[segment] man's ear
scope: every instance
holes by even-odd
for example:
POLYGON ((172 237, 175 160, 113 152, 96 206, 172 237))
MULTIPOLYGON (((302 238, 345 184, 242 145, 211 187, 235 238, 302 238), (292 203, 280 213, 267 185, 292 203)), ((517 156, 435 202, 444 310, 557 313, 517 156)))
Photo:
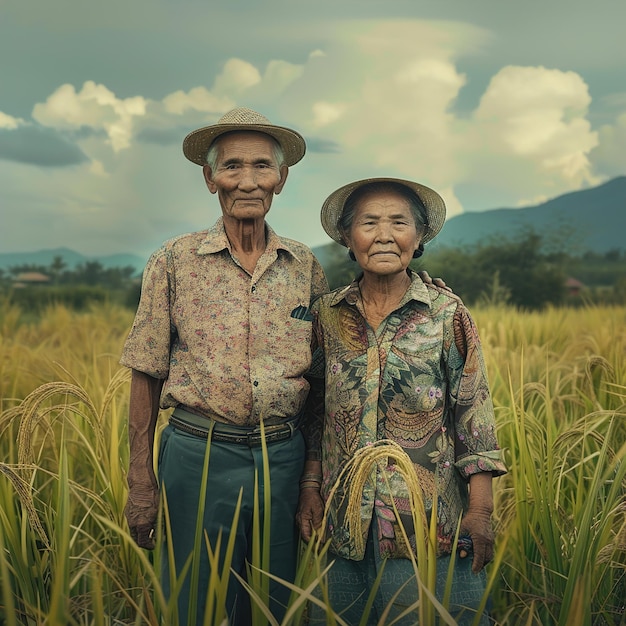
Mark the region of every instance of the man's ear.
POLYGON ((217 188, 212 178, 212 172, 211 168, 207 163, 203 167, 203 175, 207 186, 209 190, 212 194, 216 194, 217 188))
POLYGON ((281 178, 279 183, 275 186, 274 193, 279 194, 282 190, 285 184, 288 175, 289 169, 287 165, 282 165, 279 170, 281 178))

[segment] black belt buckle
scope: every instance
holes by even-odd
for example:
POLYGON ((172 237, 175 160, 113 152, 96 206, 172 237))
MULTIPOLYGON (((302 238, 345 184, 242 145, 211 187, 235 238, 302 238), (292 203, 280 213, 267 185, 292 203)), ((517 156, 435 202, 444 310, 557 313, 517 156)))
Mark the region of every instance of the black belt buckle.
POLYGON ((248 447, 255 447, 261 445, 261 434, 253 430, 246 434, 246 443, 248 447))
MULTIPOLYGON (((265 440, 266 444, 290 439, 293 437, 295 430, 294 424, 291 422, 274 429, 269 432, 265 428, 265 440)), ((262 446, 263 434, 261 430, 256 428, 247 434, 247 443, 248 447, 262 446)))

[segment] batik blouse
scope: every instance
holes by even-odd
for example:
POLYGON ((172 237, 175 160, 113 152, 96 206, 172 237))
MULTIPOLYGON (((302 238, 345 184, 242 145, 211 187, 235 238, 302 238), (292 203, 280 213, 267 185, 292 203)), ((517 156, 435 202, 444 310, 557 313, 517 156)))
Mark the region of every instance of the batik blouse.
POLYGON ((398 512, 413 546, 415 539, 407 487, 392 457, 374 465, 361 494, 351 494, 347 479, 335 484, 342 470, 358 450, 382 439, 391 440, 400 445, 410 458, 416 471, 427 516, 432 509, 433 497, 437 498, 438 554, 450 553, 460 515, 467 505, 469 477, 479 471, 499 475, 506 471, 496 437, 496 424, 478 333, 469 312, 457 296, 433 285, 425 285, 416 273, 411 273, 412 283, 399 306, 374 331, 365 320, 358 281, 321 297, 313 303, 314 330, 319 346, 316 361, 325 380, 324 419, 307 426, 309 439, 319 441, 323 473, 322 496, 327 499, 336 486, 329 510, 327 531, 332 540, 331 551, 346 558, 361 560, 365 554, 356 548, 346 524, 346 504, 349 497, 360 497, 361 531, 365 540, 374 522, 381 557, 404 557, 410 554, 400 531, 394 510, 398 512))

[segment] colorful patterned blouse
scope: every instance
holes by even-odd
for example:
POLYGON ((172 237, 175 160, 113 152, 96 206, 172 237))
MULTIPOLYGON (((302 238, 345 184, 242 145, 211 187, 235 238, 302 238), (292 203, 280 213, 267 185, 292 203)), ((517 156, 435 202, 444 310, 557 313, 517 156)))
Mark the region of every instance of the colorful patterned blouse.
MULTIPOLYGON (((496 437, 494 415, 479 339, 472 318, 458 297, 433 285, 426 286, 417 274, 411 273, 412 283, 398 308, 383 321, 375 332, 365 321, 358 281, 323 296, 313 304, 314 329, 325 358, 322 366, 325 379, 325 409, 321 437, 321 453, 323 472, 322 495, 326 500, 342 469, 358 450, 378 440, 388 439, 398 443, 408 454, 416 470, 428 518, 432 508, 433 494, 437 493, 438 553, 450 553, 459 518, 467 502, 467 486, 470 475, 480 472, 505 473, 496 437)), ((393 510, 392 498, 413 545, 415 538, 405 480, 398 474, 393 458, 374 466, 361 496, 361 524, 364 541, 368 534, 371 522, 375 520, 382 557, 401 557, 409 555, 393 510)), ((332 551, 346 558, 361 560, 365 555, 357 550, 346 526, 345 508, 351 486, 342 481, 330 505, 328 523, 332 551)), ((315 427, 308 423, 309 437, 315 440, 315 427)))
POLYGON ((310 387, 304 376, 310 366, 312 325, 309 307, 312 299, 329 290, 323 270, 309 248, 298 242, 280 237, 267 225, 267 246, 251 277, 234 258, 221 218, 211 229, 171 239, 152 255, 144 271, 141 298, 133 326, 123 349, 121 364, 165 380, 161 401, 162 409, 181 403, 224 422, 240 425, 257 425, 262 418, 295 416, 303 406, 310 387))

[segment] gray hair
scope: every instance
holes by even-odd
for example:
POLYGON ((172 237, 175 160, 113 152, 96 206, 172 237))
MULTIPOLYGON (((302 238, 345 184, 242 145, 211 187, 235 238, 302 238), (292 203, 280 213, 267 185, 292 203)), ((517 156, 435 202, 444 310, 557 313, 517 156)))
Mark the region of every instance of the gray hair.
MULTIPOLYGON (((217 163, 219 143, 222 137, 231 133, 225 133, 217 137, 209 147, 206 157, 206 161, 212 171, 216 171, 217 163)), ((262 133, 272 141, 272 153, 278 168, 282 167, 285 163, 284 151, 278 141, 269 135, 262 133)), ((250 131, 254 133, 259 131, 250 131)))
POLYGON ((364 185, 358 188, 350 194, 346 200, 337 226, 342 234, 345 243, 345 236, 349 234, 351 230, 355 212, 359 201, 365 196, 373 192, 391 192, 399 195, 408 203, 417 231, 421 229, 426 233, 427 227, 426 210, 421 200, 415 191, 404 185, 399 183, 388 181, 390 182, 375 182, 364 185))

